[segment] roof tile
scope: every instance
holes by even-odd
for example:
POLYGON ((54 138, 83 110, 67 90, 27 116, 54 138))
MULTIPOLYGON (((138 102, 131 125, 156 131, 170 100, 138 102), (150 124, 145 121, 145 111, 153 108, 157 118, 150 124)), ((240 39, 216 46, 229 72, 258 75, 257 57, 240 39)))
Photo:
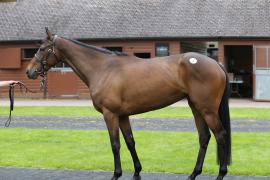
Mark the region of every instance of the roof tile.
POLYGON ((49 1, 39 0, 21 0, 16 3, 0 3, 0 41, 19 40, 34 40, 44 38, 44 27, 48 26, 52 32, 68 38, 80 39, 135 38, 157 38, 164 37, 169 38, 180 37, 244 37, 270 37, 270 3, 265 0, 182 0, 177 1, 173 0, 84 0, 77 1, 69 0, 53 0, 49 1))

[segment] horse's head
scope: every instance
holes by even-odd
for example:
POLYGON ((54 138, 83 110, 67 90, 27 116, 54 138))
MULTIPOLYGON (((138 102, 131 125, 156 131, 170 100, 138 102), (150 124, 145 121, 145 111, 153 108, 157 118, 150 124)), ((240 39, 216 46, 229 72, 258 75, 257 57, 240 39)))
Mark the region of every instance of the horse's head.
POLYGON ((57 35, 52 35, 48 28, 44 28, 46 29, 47 37, 43 42, 35 55, 30 62, 26 69, 26 73, 29 79, 36 79, 39 75, 42 76, 46 75, 47 71, 53 66, 59 62, 60 62, 62 58, 61 54, 55 47, 55 42, 57 38, 57 35))

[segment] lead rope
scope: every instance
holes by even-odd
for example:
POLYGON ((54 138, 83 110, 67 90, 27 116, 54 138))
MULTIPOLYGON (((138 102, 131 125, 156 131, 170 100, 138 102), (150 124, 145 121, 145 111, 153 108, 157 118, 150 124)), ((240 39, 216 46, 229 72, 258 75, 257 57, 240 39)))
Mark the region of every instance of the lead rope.
POLYGON ((45 71, 41 76, 42 78, 40 82, 40 91, 41 91, 45 92, 47 87, 46 86, 47 81, 46 83, 47 79, 47 74, 45 71))
POLYGON ((29 92, 34 93, 36 93, 36 91, 33 91, 26 87, 23 83, 19 82, 12 84, 9 86, 9 92, 10 108, 8 120, 5 123, 5 127, 9 127, 9 126, 11 122, 11 115, 14 108, 14 90, 16 85, 19 85, 20 87, 20 91, 23 92, 23 88, 25 89, 25 93, 29 92))
POLYGON ((5 127, 9 127, 9 126, 11 122, 11 112, 13 111, 14 107, 14 85, 10 85, 9 88, 9 94, 10 106, 9 117, 5 124, 5 127))

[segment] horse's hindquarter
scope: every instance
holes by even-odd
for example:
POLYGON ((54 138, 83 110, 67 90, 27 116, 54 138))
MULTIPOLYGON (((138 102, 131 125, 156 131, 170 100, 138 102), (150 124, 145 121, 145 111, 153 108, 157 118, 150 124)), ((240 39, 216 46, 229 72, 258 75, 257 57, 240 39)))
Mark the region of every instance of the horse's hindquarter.
POLYGON ((108 80, 104 84, 103 92, 101 93, 104 100, 102 100, 103 105, 108 108, 112 107, 113 111, 118 111, 119 114, 123 114, 127 115, 140 113, 164 107, 169 105, 180 100, 185 97, 185 92, 183 92, 184 88, 181 80, 178 73, 179 69, 179 66, 176 59, 171 58, 168 60, 156 60, 158 59, 150 60, 146 60, 130 63, 126 63, 120 66, 113 71, 108 76, 108 80))
MULTIPOLYGON (((185 81, 187 85, 188 92, 188 96, 194 101, 198 102, 203 103, 203 107, 206 103, 220 106, 219 104, 223 95, 225 86, 225 73, 221 68, 218 63, 206 56, 200 54, 194 53, 187 53, 183 55, 182 63, 185 68, 187 73, 185 81)), ((217 108, 219 107, 214 107, 217 108)))

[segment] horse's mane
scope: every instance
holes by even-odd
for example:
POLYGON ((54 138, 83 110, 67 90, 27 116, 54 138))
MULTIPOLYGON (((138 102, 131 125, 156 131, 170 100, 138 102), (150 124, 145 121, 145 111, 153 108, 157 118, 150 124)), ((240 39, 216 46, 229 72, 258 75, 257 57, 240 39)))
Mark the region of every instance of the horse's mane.
POLYGON ((116 51, 111 51, 107 49, 98 47, 92 45, 86 44, 76 40, 70 39, 66 39, 74 43, 87 48, 92 49, 96 51, 101 52, 106 54, 110 54, 120 56, 128 56, 128 54, 122 52, 116 51))

